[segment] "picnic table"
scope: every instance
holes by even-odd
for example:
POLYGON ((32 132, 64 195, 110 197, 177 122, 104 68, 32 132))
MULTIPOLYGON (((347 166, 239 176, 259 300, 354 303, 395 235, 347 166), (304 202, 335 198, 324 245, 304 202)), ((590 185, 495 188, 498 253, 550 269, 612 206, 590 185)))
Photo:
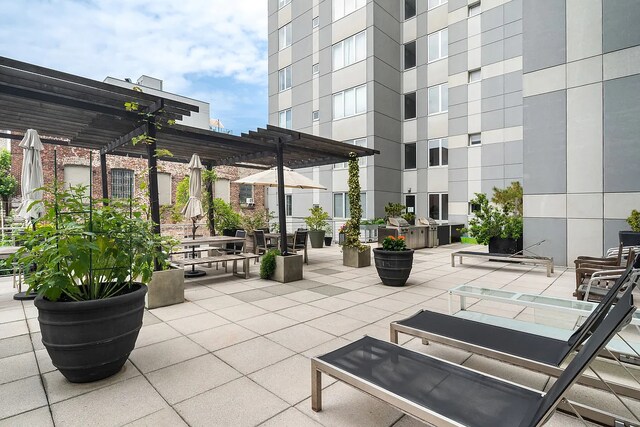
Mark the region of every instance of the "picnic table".
POLYGON ((241 237, 221 236, 212 236, 208 237, 188 238, 181 240, 180 244, 185 250, 172 252, 172 255, 182 254, 187 255, 191 254, 193 257, 173 261, 174 263, 183 267, 192 266, 191 271, 186 271, 185 275, 192 277, 206 275, 206 272, 199 270, 195 270, 196 265, 208 264, 209 268, 214 263, 222 262, 227 273, 227 262, 232 262, 233 266, 232 273, 237 276, 245 278, 249 278, 249 260, 255 258, 255 255, 245 253, 243 248, 243 252, 238 254, 224 254, 196 257, 196 253, 206 252, 219 248, 223 245, 229 244, 244 243, 245 238, 241 237), (243 269, 242 274, 238 272, 237 265, 238 261, 242 261, 243 265, 243 269))

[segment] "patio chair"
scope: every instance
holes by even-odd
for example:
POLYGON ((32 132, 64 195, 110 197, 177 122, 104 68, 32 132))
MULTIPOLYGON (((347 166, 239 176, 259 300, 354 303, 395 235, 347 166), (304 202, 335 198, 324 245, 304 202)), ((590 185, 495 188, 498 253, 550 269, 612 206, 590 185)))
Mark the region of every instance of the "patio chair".
MULTIPOLYGON (((228 243, 225 248, 221 248, 221 250, 225 252, 227 254, 231 254, 235 255, 243 252, 244 244, 244 242, 240 243, 228 243)), ((246 237, 246 231, 244 230, 236 230, 235 235, 235 237, 239 237, 244 238, 246 237)))
MULTIPOLYGON (((267 243, 264 230, 254 230, 254 254, 261 255, 267 252, 267 251, 276 247, 276 245, 270 244, 267 243)), ((256 262, 257 264, 257 257, 256 262)))
POLYGON ((307 237, 308 231, 303 231, 297 230, 294 234, 293 242, 287 244, 288 249, 294 253, 296 253, 301 250, 303 250, 304 258, 304 263, 308 264, 307 243, 307 237))
MULTIPOLYGON (((581 263, 579 267, 577 266, 575 271, 576 277, 576 290, 573 295, 582 300, 585 294, 580 292, 580 288, 584 281, 589 279, 594 273, 609 270, 614 274, 627 267, 632 263, 635 256, 635 252, 632 248, 627 255, 625 265, 613 265, 588 262, 581 263)), ((621 258, 622 263, 623 258, 621 258)))
POLYGON ((594 264, 596 263, 606 265, 615 265, 620 266, 622 261, 622 257, 624 253, 622 244, 621 243, 617 251, 607 250, 607 256, 603 257, 579 256, 574 261, 575 267, 578 268, 583 264, 588 263, 594 264))
POLYGON ((390 404, 400 410, 423 421, 436 426, 509 427, 526 427, 541 426, 549 419, 569 389, 578 379, 598 354, 618 331, 629 322, 635 310, 631 293, 627 293, 603 320, 580 351, 546 393, 515 384, 447 361, 366 336, 359 340, 329 353, 312 359, 312 410, 322 411, 322 394, 321 373, 327 374, 390 404))

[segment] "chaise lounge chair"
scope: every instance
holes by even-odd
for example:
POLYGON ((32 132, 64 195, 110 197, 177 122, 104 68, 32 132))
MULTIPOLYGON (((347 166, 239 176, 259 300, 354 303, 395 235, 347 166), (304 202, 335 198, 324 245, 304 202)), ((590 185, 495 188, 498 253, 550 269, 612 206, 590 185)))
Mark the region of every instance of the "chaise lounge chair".
POLYGON ((406 413, 435 426, 520 427, 540 426, 548 420, 571 387, 612 337, 629 322, 635 310, 631 292, 627 292, 593 332, 591 337, 546 394, 430 356, 370 337, 365 337, 334 351, 312 359, 312 410, 322 411, 321 373, 327 374, 388 403, 406 413))

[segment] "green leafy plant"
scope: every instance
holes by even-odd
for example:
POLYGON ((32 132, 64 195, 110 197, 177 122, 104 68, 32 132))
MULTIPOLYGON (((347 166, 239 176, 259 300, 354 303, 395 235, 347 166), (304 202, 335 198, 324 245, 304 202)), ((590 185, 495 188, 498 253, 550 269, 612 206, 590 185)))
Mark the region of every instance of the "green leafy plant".
POLYGON ((221 198, 215 198, 213 204, 215 222, 215 229, 217 233, 221 234, 223 229, 237 229, 241 227, 241 215, 233 209, 231 205, 227 203, 221 198))
POLYGON ((359 253, 365 251, 369 247, 360 242, 360 221, 362 214, 362 210, 360 200, 360 195, 361 189, 359 181, 359 166, 356 154, 352 152, 349 154, 348 171, 348 185, 349 189, 348 194, 349 198, 351 218, 347 220, 342 229, 345 235, 343 246, 358 249, 359 253))
POLYGON ((640 232, 640 212, 636 209, 632 210, 631 214, 626 220, 629 225, 634 232, 640 232))
POLYGON ((11 173, 11 153, 5 149, 0 149, 0 195, 7 215, 9 212, 9 199, 16 194, 18 187, 18 181, 11 173))
POLYGON ((415 220, 415 214, 411 213, 406 213, 402 215, 402 219, 403 218, 408 222, 410 223, 415 220))
POLYGON ((386 220, 391 217, 398 217, 402 215, 406 208, 406 206, 401 204, 402 203, 389 203, 384 207, 385 213, 385 220, 386 220))
POLYGON ((257 210, 253 212, 241 214, 241 225, 243 229, 250 233, 256 230, 268 227, 269 222, 272 218, 271 213, 267 209, 257 210))
POLYGON ((171 238, 153 233, 153 222, 149 220, 147 208, 135 200, 111 200, 107 203, 98 204, 92 200, 88 211, 86 204, 86 187, 78 186, 65 190, 58 184, 58 189, 44 188, 45 194, 44 201, 34 203, 44 203, 45 213, 37 222, 34 229, 28 228, 24 230, 24 245, 11 260, 17 263, 26 271, 31 271, 24 279, 29 286, 29 292, 34 292, 51 300, 76 301, 102 299, 120 294, 135 281, 146 284, 151 280, 155 261, 162 267, 168 267, 168 254, 177 242, 171 238))
POLYGON ((263 279, 270 279, 275 271, 276 267, 276 256, 281 255, 280 251, 276 249, 271 249, 264 254, 261 261, 260 268, 260 277, 263 279))
POLYGON ((312 213, 307 217, 304 220, 308 228, 313 231, 322 230, 328 225, 329 214, 320 206, 314 206, 308 210, 312 213))
POLYGON ((388 236, 382 241, 382 246, 383 250, 392 251, 402 251, 407 250, 404 236, 400 236, 397 238, 393 236, 388 236))
POLYGON ((519 181, 513 181, 510 186, 504 189, 493 188, 494 193, 491 201, 502 208, 505 213, 511 213, 515 215, 523 216, 523 189, 519 181))
POLYGON ((333 227, 329 224, 327 224, 324 228, 325 233, 325 237, 332 237, 333 235, 333 227))
POLYGON ((523 224, 522 217, 516 214, 507 212, 490 204, 487 196, 483 193, 476 193, 474 199, 470 202, 479 206, 479 208, 475 213, 475 217, 469 220, 469 225, 460 231, 466 233, 475 238, 478 243, 486 245, 492 237, 496 237, 517 239, 522 236, 523 228, 523 224))

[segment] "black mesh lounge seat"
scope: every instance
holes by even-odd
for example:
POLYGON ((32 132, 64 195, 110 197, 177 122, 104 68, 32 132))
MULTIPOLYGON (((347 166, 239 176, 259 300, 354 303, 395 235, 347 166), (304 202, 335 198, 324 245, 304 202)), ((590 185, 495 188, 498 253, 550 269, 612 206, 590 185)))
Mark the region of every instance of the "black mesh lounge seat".
POLYGON ((635 310, 631 292, 627 292, 601 323, 581 350, 546 394, 477 372, 455 364, 370 337, 366 337, 327 354, 312 359, 312 410, 322 411, 321 386, 321 373, 327 374, 386 402, 419 419, 437 426, 518 427, 540 426, 549 418, 567 391, 611 338, 630 321, 635 310))

